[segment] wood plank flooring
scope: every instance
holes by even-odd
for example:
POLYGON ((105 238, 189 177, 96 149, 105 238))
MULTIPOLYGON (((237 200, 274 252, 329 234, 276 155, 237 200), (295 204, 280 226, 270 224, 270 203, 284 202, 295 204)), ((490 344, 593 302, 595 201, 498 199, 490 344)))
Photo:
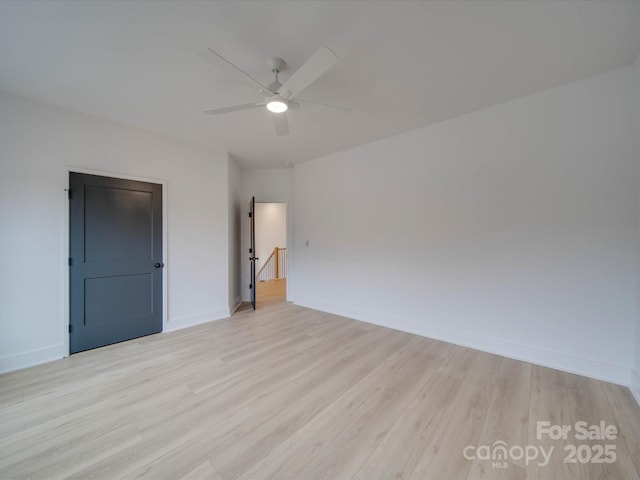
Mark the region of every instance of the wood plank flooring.
POLYGON ((267 305, 272 302, 282 300, 286 298, 286 278, 282 278, 266 281, 260 281, 256 282, 256 298, 257 306, 259 307, 267 305))
POLYGON ((0 376, 0 479, 8 479, 260 479, 454 480, 465 479, 640 479, 640 409, 626 388, 279 302, 269 302, 256 312, 243 308, 229 319, 166 334, 160 334, 78 354, 63 360, 0 376), (577 421, 616 426, 620 433, 615 440, 576 440, 574 427, 565 440, 537 434, 539 421, 575 427, 577 421), (605 445, 613 445, 616 458, 612 463, 591 463, 605 445), (572 444, 580 448, 575 463, 564 463, 572 444), (552 452, 545 464, 539 448, 552 452), (506 457, 490 456, 501 452, 504 445, 506 457))

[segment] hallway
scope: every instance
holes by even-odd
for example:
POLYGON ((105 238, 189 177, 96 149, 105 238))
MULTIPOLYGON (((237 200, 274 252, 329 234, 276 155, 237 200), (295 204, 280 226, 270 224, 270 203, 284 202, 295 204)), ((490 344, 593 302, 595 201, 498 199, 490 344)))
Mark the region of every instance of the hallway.
POLYGON ((256 297, 257 307, 258 307, 277 302, 286 300, 286 278, 280 278, 267 281, 256 281, 256 297))

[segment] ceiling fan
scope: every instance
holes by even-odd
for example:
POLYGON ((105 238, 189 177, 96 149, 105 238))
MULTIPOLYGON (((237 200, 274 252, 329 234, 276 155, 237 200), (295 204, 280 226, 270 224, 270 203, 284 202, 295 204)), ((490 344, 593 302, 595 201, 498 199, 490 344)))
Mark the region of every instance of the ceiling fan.
POLYGON ((213 116, 230 112, 264 107, 272 113, 277 136, 289 134, 289 127, 286 112, 289 108, 295 109, 299 106, 298 102, 318 104, 347 111, 351 109, 314 101, 297 98, 297 95, 335 65, 338 61, 336 54, 323 45, 294 73, 282 84, 277 77, 286 65, 285 61, 276 57, 268 59, 268 65, 275 76, 275 80, 266 86, 262 84, 218 53, 209 48, 203 49, 196 52, 202 59, 215 66, 231 72, 240 80, 255 88, 265 97, 263 101, 207 110, 204 112, 213 116), (298 101, 293 101, 295 97, 298 101))

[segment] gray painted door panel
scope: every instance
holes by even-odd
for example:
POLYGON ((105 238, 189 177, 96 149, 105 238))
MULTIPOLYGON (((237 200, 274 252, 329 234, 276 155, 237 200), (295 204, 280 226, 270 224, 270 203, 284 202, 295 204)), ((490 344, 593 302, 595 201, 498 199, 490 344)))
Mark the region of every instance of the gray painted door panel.
POLYGON ((162 331, 162 187, 157 184, 92 175, 70 173, 70 259, 70 351, 74 353, 162 331))
POLYGON ((254 256, 256 252, 255 245, 255 197, 252 197, 250 204, 250 210, 249 214, 250 220, 250 269, 250 275, 251 303, 253 310, 256 310, 256 261, 258 258, 254 256))

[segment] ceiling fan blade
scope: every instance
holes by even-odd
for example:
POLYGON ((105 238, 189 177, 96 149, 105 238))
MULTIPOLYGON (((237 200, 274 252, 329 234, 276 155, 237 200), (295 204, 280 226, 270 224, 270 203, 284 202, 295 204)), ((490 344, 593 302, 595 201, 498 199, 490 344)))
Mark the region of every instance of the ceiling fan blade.
POLYGON ((289 126, 287 117, 286 113, 277 113, 272 115, 273 117, 277 136, 280 136, 289 134, 289 126))
POLYGON ((197 55, 207 62, 219 68, 227 70, 235 74, 237 78, 242 80, 247 84, 258 89, 258 91, 267 93, 273 95, 274 93, 255 79, 225 58, 210 48, 206 48, 196 52, 197 55))
POLYGON ((325 46, 322 46, 278 89, 278 94, 287 99, 292 98, 303 90, 321 76, 338 62, 338 58, 335 53, 325 46))
POLYGON ((252 103, 232 106, 205 110, 205 113, 212 115, 224 114, 225 113, 237 111, 246 110, 259 107, 265 104, 261 102, 259 103, 252 103))
POLYGON ((305 99, 297 98, 297 102, 307 103, 319 105, 344 111, 346 112, 350 112, 353 110, 351 108, 321 102, 305 99))

